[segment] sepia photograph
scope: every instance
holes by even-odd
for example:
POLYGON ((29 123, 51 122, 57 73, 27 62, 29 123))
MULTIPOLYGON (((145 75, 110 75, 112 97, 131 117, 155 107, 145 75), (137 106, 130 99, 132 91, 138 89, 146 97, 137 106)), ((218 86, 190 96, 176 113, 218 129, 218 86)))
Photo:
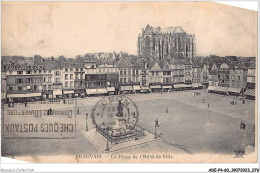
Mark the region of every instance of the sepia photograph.
MULTIPOLYGON (((102 1, 98 2, 90 1, 1 1, 1 157, 32 163, 258 163, 257 75, 258 35, 258 12, 256 11, 208 1, 161 1, 144 2, 138 1, 102 1)), ((259 172, 258 168, 249 169, 245 172, 259 172)), ((215 170, 209 172, 220 172, 215 170)))

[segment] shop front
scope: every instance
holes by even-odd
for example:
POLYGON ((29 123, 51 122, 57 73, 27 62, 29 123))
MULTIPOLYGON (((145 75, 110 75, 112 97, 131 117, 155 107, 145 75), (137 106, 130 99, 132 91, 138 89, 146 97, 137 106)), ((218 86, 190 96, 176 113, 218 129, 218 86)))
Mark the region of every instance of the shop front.
POLYGON ((172 91, 173 88, 172 85, 166 85, 162 86, 162 88, 163 92, 168 92, 172 91))
POLYGON ((229 95, 236 95, 237 96, 241 94, 242 88, 235 88, 229 87, 228 90, 229 95))
POLYGON ((131 86, 120 86, 120 94, 132 94, 133 92, 133 87, 131 86))
POLYGON ((42 92, 42 96, 43 100, 48 99, 52 99, 53 97, 53 90, 43 90, 42 92))
POLYGON ((110 95, 114 95, 115 93, 115 87, 107 87, 106 90, 107 88, 107 93, 110 95))
POLYGON ((7 94, 7 98, 10 100, 8 101, 12 100, 12 102, 17 102, 21 103, 28 102, 33 102, 38 100, 42 100, 42 93, 38 92, 39 93, 27 93, 11 94, 7 94))
POLYGON ((86 93, 85 95, 85 89, 75 89, 74 93, 75 97, 81 97, 81 98, 85 97, 86 93))
POLYGON ((133 92, 136 93, 140 93, 141 91, 141 89, 139 85, 133 85, 133 92))
POLYGON ((192 83, 192 89, 203 89, 203 85, 200 83, 192 83))
POLYGON ((141 93, 150 93, 151 91, 151 89, 147 86, 141 86, 141 93))
POLYGON ((186 86, 185 84, 174 84, 173 87, 175 91, 184 90, 186 86))
POLYGON ((62 98, 62 90, 58 89, 60 90, 53 90, 53 98, 62 98))
POLYGON ((74 94, 74 90, 63 90, 63 98, 73 98, 75 93, 74 94))
POLYGON ((162 88, 161 85, 150 85, 150 88, 152 92, 162 92, 162 88))

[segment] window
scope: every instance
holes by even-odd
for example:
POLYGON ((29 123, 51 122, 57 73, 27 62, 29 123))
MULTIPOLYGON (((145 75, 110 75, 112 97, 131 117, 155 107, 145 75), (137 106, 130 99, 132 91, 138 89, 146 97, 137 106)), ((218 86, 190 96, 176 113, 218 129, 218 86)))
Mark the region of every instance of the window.
POLYGON ((51 85, 48 85, 48 89, 51 89, 51 85))
POLYGON ((51 77, 48 77, 48 82, 51 82, 51 77))
POLYGON ((39 70, 39 74, 43 73, 42 72, 42 70, 39 70))
POLYGON ((34 74, 37 74, 37 70, 34 70, 34 74))
POLYGON ((133 75, 135 75, 135 70, 133 70, 133 75))
POLYGON ((158 76, 158 72, 156 72, 156 76, 158 76))
POLYGON ((83 68, 80 68, 80 71, 83 71, 83 68))
POLYGON ((122 83, 123 82, 123 78, 120 78, 120 82, 122 83))
POLYGON ((48 70, 48 73, 51 73, 51 70, 48 70))
POLYGON ((23 83, 23 80, 18 78, 17 81, 18 84, 23 83))
POLYGON ((23 88, 22 87, 18 87, 18 91, 23 91, 23 88))
POLYGON ((65 74, 65 80, 68 80, 68 74, 65 74))
POLYGON ((60 74, 60 72, 59 71, 55 71, 55 76, 59 76, 60 74))
POLYGON ((73 79, 73 74, 70 74, 70 79, 73 79))
POLYGON ((31 71, 26 71, 26 74, 31 74, 31 71))
POLYGON ((60 78, 55 78, 55 82, 60 82, 60 78))
POLYGON ((126 82, 126 78, 124 78, 124 82, 126 82))
POLYGON ((240 76, 238 76, 238 80, 240 81, 240 76))
POLYGON ((46 73, 46 70, 44 70, 44 73, 46 73))
POLYGON ((128 71, 128 75, 131 75, 131 71, 129 69, 128 71))
POLYGON ((43 90, 46 90, 47 88, 47 86, 45 85, 43 85, 43 90))
POLYGON ((121 69, 120 71, 120 75, 123 75, 123 71, 121 69))
POLYGON ((68 82, 65 82, 65 88, 69 87, 68 86, 68 82))
POLYGON ((124 75, 126 75, 126 70, 124 70, 124 75))
POLYGON ((43 82, 46 82, 46 78, 43 78, 43 82))
POLYGON ((70 87, 73 87, 73 81, 70 81, 70 87))
POLYGON ((23 74, 23 71, 17 71, 17 74, 23 74))
POLYGON ((9 87, 9 91, 13 91, 13 87, 9 87))
POLYGON ((73 72, 73 68, 70 68, 70 72, 73 72))
POLYGON ((79 71, 79 68, 76 68, 76 71, 79 71))
POLYGON ((76 74, 76 79, 78 79, 78 74, 76 74))
POLYGON ((80 79, 83 79, 83 74, 80 74, 80 79))
POLYGON ((34 91, 38 90, 37 89, 37 85, 34 85, 34 91))
POLYGON ((65 72, 68 72, 68 68, 65 68, 65 72))
POLYGON ((32 78, 27 78, 26 81, 26 83, 32 83, 32 78))

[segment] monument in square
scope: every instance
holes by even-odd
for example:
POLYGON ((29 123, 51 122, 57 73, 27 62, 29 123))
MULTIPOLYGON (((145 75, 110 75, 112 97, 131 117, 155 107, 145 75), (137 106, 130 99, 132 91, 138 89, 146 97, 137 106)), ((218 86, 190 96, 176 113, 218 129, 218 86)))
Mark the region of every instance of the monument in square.
POLYGON ((96 107, 92 115, 93 121, 96 126, 96 131, 108 141, 112 144, 120 143, 132 140, 137 140, 145 136, 143 128, 136 125, 138 121, 138 111, 137 106, 133 103, 131 99, 123 96, 119 96, 114 100, 112 101, 107 98, 103 98, 96 107))

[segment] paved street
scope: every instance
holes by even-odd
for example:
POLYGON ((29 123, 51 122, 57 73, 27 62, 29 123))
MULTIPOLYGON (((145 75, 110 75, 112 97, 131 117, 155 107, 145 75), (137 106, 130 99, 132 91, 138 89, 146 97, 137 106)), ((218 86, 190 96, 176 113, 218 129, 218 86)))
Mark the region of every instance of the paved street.
MULTIPOLYGON (((237 105, 231 105, 230 102, 233 98, 238 99, 235 97, 228 97, 214 94, 210 94, 203 90, 199 90, 201 95, 194 97, 192 90, 188 91, 180 91, 169 93, 160 93, 144 94, 126 95, 135 102, 139 110, 139 120, 138 125, 153 133, 154 131, 154 120, 158 118, 159 124, 158 133, 161 133, 162 141, 134 148, 123 152, 132 153, 148 152, 151 151, 179 153, 183 152, 188 153, 198 153, 202 152, 215 153, 234 153, 234 150, 250 145, 255 146, 254 129, 255 115, 254 106, 255 102, 247 101, 243 105, 241 100, 237 100, 237 105), (246 122, 246 130, 240 129, 241 120, 246 122), (202 102, 204 97, 205 104, 202 102)), ((85 129, 86 112, 89 114, 88 124, 90 129, 94 128, 90 118, 91 110, 100 97, 77 98, 77 107, 80 111, 76 119, 76 139, 2 139, 2 155, 9 155, 19 156, 34 155, 37 163, 37 155, 61 155, 92 154, 101 153, 87 138, 82 135, 81 131, 85 129)), ((65 105, 61 103, 58 107, 61 109, 75 109, 75 104, 69 104, 65 105)), ((50 106, 37 104, 29 104, 28 109, 36 108, 43 109, 50 106)), ((15 109, 24 109, 24 104, 19 105, 15 105, 15 109)))

